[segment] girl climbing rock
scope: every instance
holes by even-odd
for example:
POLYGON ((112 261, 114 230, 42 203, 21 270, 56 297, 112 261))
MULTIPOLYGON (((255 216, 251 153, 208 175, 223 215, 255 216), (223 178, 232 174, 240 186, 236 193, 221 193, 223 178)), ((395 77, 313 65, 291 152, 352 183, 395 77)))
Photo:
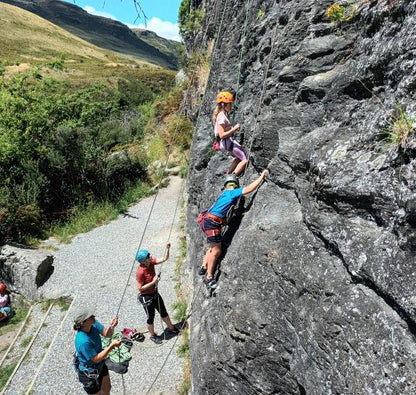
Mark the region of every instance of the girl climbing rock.
POLYGON ((234 173, 237 177, 241 174, 248 162, 247 158, 240 144, 233 139, 232 136, 236 131, 240 129, 240 125, 238 124, 231 126, 228 115, 231 110, 234 99, 233 95, 227 91, 223 91, 218 94, 216 99, 217 105, 213 113, 212 119, 214 126, 214 131, 216 140, 219 141, 219 149, 223 152, 227 152, 235 158, 232 163, 227 173, 234 173))

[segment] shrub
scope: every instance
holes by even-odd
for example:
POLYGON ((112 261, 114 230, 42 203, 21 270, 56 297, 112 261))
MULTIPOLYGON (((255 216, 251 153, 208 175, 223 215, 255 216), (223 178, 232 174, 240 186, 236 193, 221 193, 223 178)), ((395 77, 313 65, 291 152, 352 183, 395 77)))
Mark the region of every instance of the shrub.
POLYGON ((118 89, 120 93, 120 100, 119 102, 121 107, 131 107, 140 105, 150 101, 154 98, 154 94, 150 88, 144 84, 140 80, 130 77, 123 79, 118 80, 118 89))
POLYGON ((155 116, 160 117, 164 117, 170 114, 177 112, 182 101, 183 97, 183 88, 179 85, 178 85, 162 98, 154 103, 155 111, 155 116))
POLYGON ((191 1, 189 0, 183 0, 180 6, 178 15, 180 32, 181 34, 185 34, 190 32, 194 32, 200 29, 202 24, 204 13, 202 9, 192 8, 191 1))
POLYGON ((99 127, 98 134, 98 145, 108 150, 112 148, 118 144, 126 144, 132 140, 132 136, 129 130, 124 127, 119 121, 114 119, 103 122, 99 127))
POLYGON ((329 7, 326 12, 326 14, 329 20, 333 22, 342 22, 347 21, 351 19, 356 16, 357 12, 357 4, 352 4, 352 3, 345 6, 335 3, 329 7))
POLYGON ((266 5, 267 4, 263 3, 260 8, 258 12, 257 13, 257 19, 260 20, 265 16, 266 12, 266 5))
POLYGON ((168 138, 168 144, 172 144, 176 147, 178 147, 184 150, 189 150, 192 140, 193 129, 193 125, 191 121, 187 117, 175 115, 171 117, 169 122, 167 126, 168 138))
POLYGON ((175 320, 180 321, 185 321, 185 320, 187 316, 186 312, 187 310, 187 303, 184 301, 180 302, 174 302, 172 305, 175 311, 174 316, 175 320))
POLYGON ((402 149, 406 149, 408 141, 411 135, 414 135, 416 130, 416 118, 408 114, 399 106, 396 111, 396 112, 391 118, 388 128, 381 133, 384 141, 392 145, 400 146, 402 149))

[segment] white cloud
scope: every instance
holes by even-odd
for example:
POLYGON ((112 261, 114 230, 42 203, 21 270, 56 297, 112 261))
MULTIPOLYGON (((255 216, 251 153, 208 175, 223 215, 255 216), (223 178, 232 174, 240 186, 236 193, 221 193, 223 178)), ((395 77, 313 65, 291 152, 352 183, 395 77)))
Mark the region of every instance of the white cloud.
POLYGON ((98 16, 105 17, 110 19, 117 20, 117 18, 111 14, 103 11, 97 11, 94 7, 90 6, 85 6, 83 9, 90 14, 98 16))
MULTIPOLYGON (((163 21, 157 17, 153 17, 147 21, 147 25, 141 24, 137 25, 133 25, 129 23, 125 23, 128 27, 133 28, 140 28, 152 31, 158 35, 164 38, 177 41, 181 41, 181 38, 179 34, 179 25, 168 21, 163 21)), ((90 14, 104 17, 112 19, 117 21, 117 18, 111 14, 103 11, 97 11, 94 7, 90 6, 85 6, 83 9, 90 14)))
POLYGON ((163 21, 157 17, 152 17, 148 22, 147 20, 147 25, 141 24, 137 26, 133 26, 129 25, 131 27, 141 28, 155 32, 158 35, 164 38, 173 40, 177 41, 181 41, 181 38, 179 34, 179 25, 168 21, 163 21))

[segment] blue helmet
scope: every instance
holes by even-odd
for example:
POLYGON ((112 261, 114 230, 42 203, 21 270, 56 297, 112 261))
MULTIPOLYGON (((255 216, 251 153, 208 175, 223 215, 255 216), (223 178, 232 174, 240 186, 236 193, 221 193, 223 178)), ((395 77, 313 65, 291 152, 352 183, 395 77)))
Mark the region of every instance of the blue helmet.
POLYGON ((145 261, 149 256, 150 255, 149 251, 144 249, 140 249, 137 253, 136 256, 136 260, 141 263, 145 261))

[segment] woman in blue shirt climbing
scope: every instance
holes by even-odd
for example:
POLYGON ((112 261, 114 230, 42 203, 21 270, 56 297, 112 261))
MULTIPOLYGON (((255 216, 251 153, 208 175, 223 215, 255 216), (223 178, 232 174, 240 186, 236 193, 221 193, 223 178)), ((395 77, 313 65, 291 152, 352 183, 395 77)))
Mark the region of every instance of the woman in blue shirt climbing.
POLYGON ((107 337, 111 337, 118 322, 117 316, 111 320, 110 327, 104 327, 95 317, 92 310, 87 308, 79 312, 74 319, 74 330, 78 330, 75 339, 75 345, 77 356, 79 361, 78 378, 82 384, 86 393, 104 395, 110 394, 111 384, 109 373, 104 361, 112 349, 121 345, 121 339, 114 340, 109 346, 104 349, 102 348, 100 335, 107 337))

